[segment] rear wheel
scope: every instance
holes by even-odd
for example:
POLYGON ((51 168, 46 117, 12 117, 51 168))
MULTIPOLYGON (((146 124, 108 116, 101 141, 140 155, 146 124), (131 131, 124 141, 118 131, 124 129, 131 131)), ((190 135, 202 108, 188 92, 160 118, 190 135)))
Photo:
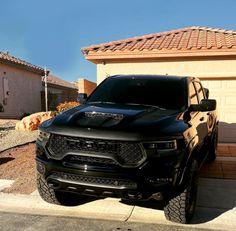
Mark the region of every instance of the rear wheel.
POLYGON ((183 192, 179 195, 170 200, 166 206, 164 208, 164 212, 166 219, 172 221, 172 222, 183 223, 183 224, 188 223, 191 219, 193 215, 195 210, 197 197, 198 177, 198 165, 196 160, 194 160, 190 168, 189 173, 187 186, 183 192))
POLYGON ((45 178, 41 174, 37 173, 37 185, 38 191, 42 199, 47 202, 53 204, 68 206, 75 206, 80 204, 80 199, 77 195, 70 193, 56 191, 51 185, 46 182, 45 178))

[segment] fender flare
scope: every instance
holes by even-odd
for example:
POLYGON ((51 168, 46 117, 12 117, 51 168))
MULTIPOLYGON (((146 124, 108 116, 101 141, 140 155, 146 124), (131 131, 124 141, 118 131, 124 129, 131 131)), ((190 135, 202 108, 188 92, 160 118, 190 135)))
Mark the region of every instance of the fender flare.
POLYGON ((196 135, 189 143, 186 149, 186 152, 184 157, 182 161, 182 163, 185 163, 183 168, 180 169, 182 169, 180 173, 177 177, 175 186, 175 194, 179 194, 180 193, 185 189, 187 183, 188 177, 187 179, 189 169, 190 169, 193 159, 196 159, 198 163, 198 160, 197 155, 199 151, 199 146, 198 142, 195 141, 198 140, 198 136, 196 135))

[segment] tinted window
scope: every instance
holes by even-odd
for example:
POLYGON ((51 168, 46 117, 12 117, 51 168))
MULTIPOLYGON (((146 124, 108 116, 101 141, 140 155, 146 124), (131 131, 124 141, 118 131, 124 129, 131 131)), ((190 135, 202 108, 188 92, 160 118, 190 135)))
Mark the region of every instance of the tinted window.
POLYGON ((175 78, 172 80, 169 78, 162 78, 149 77, 133 77, 127 78, 123 77, 109 78, 99 86, 91 96, 87 102, 95 102, 100 101, 116 103, 123 104, 129 103, 134 104, 142 104, 158 106, 162 108, 171 109, 182 109, 185 105, 185 90, 184 86, 185 82, 183 79, 179 79, 175 78))

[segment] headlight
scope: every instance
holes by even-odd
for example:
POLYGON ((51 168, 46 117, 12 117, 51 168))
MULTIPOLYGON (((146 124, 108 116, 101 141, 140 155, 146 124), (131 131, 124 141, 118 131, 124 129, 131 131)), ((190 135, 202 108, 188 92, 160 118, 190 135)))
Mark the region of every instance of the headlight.
POLYGON ((50 133, 48 133, 40 131, 38 138, 39 141, 42 142, 48 141, 50 137, 50 133))
POLYGON ((176 140, 172 140, 168 141, 158 141, 154 142, 146 143, 144 145, 145 148, 151 150, 164 151, 168 151, 177 150, 177 144, 176 140))

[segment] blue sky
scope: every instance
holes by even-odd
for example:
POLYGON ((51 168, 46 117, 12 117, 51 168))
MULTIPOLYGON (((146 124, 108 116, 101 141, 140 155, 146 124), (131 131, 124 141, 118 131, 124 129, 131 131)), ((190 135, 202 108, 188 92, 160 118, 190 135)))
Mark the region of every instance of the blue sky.
POLYGON ((0 0, 0 6, 1 10, 0 19, 0 51, 9 51, 12 55, 25 60, 33 64, 48 68, 53 74, 67 81, 75 81, 79 78, 83 77, 96 82, 96 65, 85 60, 80 49, 89 45, 118 40, 142 35, 193 26, 205 26, 219 28, 236 30, 236 0, 127 0, 119 0, 115 1, 109 0, 38 0, 0 0))

